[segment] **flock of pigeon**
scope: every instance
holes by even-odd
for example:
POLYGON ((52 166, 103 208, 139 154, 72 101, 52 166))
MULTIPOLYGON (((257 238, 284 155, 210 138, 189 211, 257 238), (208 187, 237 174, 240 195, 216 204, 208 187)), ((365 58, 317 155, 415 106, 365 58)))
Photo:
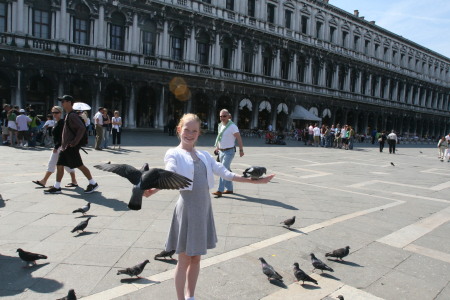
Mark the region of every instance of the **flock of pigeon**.
MULTIPOLYGON (((128 179, 133 185, 131 198, 128 207, 133 210, 140 210, 142 205, 142 197, 145 190, 154 188, 159 189, 178 189, 186 187, 190 185, 192 181, 184 176, 163 169, 151 168, 146 164, 139 170, 127 164, 113 164, 109 163, 95 166, 94 167, 101 170, 115 173, 128 179)), ((117 275, 123 274, 139 278, 145 267, 149 263, 148 259, 141 263, 125 269, 121 269, 117 271, 117 275)), ((29 265, 29 262, 36 266, 36 260, 49 258, 45 255, 29 252, 19 248, 17 251, 21 259, 29 265)), ((270 265, 261 256, 262 270, 269 280, 277 280, 282 281, 283 277, 270 265)), ((249 177, 254 181, 266 174, 266 168, 254 166, 246 169, 243 173, 243 177, 249 177)), ((294 275, 298 282, 311 282, 317 285, 319 283, 303 271, 297 262, 294 265, 294 275)), ((349 254, 350 246, 335 250, 325 255, 327 257, 334 257, 341 260, 349 254)), ((334 270, 318 259, 311 253, 311 261, 314 268, 322 271, 327 271, 334 272, 334 270)), ((84 232, 88 225, 91 218, 90 216, 73 228, 71 232, 84 232)), ((175 250, 171 251, 164 251, 154 256, 155 260, 170 258, 175 254, 175 250)), ((91 203, 89 202, 84 206, 73 211, 73 213, 82 213, 84 217, 91 207, 91 203)), ((75 292, 72 288, 66 296, 57 300, 72 300, 77 299, 75 292)), ((280 223, 289 228, 295 223, 295 215, 291 218, 285 220, 280 223)), ((343 296, 337 297, 343 300, 343 296)))
MULTIPOLYGON (((140 210, 142 205, 142 197, 145 190, 154 188, 157 189, 179 189, 184 188, 190 185, 192 181, 185 177, 173 172, 157 168, 150 168, 147 163, 139 170, 127 164, 112 164, 110 163, 94 166, 95 168, 106 171, 115 173, 126 178, 133 184, 132 195, 128 207, 133 210, 140 210)), ((42 259, 48 259, 46 255, 30 252, 24 250, 20 248, 15 252, 18 252, 20 258, 25 262, 27 267, 31 264, 36 266, 36 261, 42 259)), ((118 270, 117 275, 124 274, 141 278, 140 275, 150 260, 145 260, 144 262, 125 269, 118 270)), ((87 219, 81 222, 70 231, 72 232, 83 233, 87 227, 91 218, 90 215, 87 219)), ((165 259, 174 255, 176 251, 163 251, 154 257, 155 260, 165 259)), ((73 213, 81 213, 84 217, 91 207, 91 203, 89 201, 87 204, 73 211, 73 213)), ((77 300, 75 292, 72 288, 66 296, 57 300, 77 300)))

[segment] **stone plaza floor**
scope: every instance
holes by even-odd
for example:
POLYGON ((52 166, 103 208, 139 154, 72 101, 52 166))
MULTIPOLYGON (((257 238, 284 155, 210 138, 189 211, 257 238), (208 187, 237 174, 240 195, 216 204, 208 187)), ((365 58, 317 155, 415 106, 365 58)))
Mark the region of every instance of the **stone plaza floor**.
MULTIPOLYGON (((266 145, 263 139, 244 138, 245 157, 234 157, 232 170, 239 173, 249 166, 256 165, 267 167, 268 173, 277 174, 272 183, 261 185, 234 183, 234 193, 212 201, 219 243, 202 259, 200 275, 195 296, 197 300, 232 299, 334 299, 341 294, 347 299, 450 299, 450 163, 438 161, 436 145, 399 145, 397 154, 380 153, 376 145, 356 144, 354 151, 309 147, 298 141, 288 141, 286 146, 266 145), (291 265, 297 261, 303 270, 317 279, 319 285, 295 284, 291 265), (264 257, 284 278, 284 283, 270 282, 262 272, 258 257, 264 257), (349 256, 342 262, 327 260, 324 253, 347 245, 351 247, 349 256), (312 272, 309 254, 314 254, 334 269, 333 273, 312 272), (295 215, 297 220, 289 231, 278 223, 295 215)), ((89 184, 80 171, 76 171, 80 188, 64 188, 61 195, 44 195, 43 190, 30 181, 43 178, 50 150, 45 148, 23 149, 0 147, 0 193, 4 199, 0 201, 0 298, 5 299, 55 299, 66 295, 69 289, 75 289, 78 297, 85 299, 176 299, 173 277, 176 261, 156 261, 152 258, 163 249, 178 195, 178 191, 162 191, 144 201, 142 211, 130 211, 127 207, 132 185, 124 178, 92 168, 96 164, 109 162, 129 164, 139 168, 147 161, 151 167, 164 167, 163 158, 166 150, 178 144, 177 138, 158 132, 124 131, 122 150, 89 151, 81 156, 100 186, 97 192, 85 195, 82 190, 89 184), (69 233, 85 217, 71 212, 87 202, 93 203, 88 214, 92 218, 84 234, 69 233), (37 266, 26 268, 16 252, 17 248, 47 255, 48 259, 38 261, 37 266), (144 279, 132 280, 126 275, 116 275, 118 269, 132 266, 147 259, 151 260, 141 275, 144 279)), ((208 134, 200 137, 198 148, 212 153, 215 136, 208 134)), ((61 186, 71 181, 66 173, 61 186)), ((55 183, 53 175, 47 185, 55 183)))

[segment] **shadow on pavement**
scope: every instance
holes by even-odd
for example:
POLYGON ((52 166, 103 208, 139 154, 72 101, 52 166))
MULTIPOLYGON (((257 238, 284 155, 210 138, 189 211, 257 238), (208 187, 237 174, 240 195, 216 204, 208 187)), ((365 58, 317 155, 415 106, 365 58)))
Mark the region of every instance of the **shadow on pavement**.
POLYGON ((306 284, 300 284, 303 288, 311 290, 316 289, 320 289, 320 286, 316 285, 311 285, 313 284, 304 283, 306 284))
POLYGON ((163 262, 170 264, 175 265, 179 262, 175 259, 162 259, 157 258, 154 260, 158 261, 163 262))
POLYGON ((282 288, 287 289, 287 287, 285 283, 281 281, 277 280, 270 280, 270 282, 271 284, 282 288))
POLYGON ((71 197, 80 199, 91 202, 91 204, 101 205, 107 207, 111 208, 115 211, 127 211, 129 210, 128 206, 128 202, 126 203, 122 201, 115 199, 107 198, 102 195, 101 192, 95 192, 91 194, 88 196, 81 192, 81 194, 77 195, 70 195, 71 197))
POLYGON ((335 259, 329 259, 327 260, 331 261, 341 264, 350 266, 355 267, 365 267, 363 266, 353 262, 347 261, 343 261, 335 259))
POLYGON ((79 233, 73 237, 78 237, 90 235, 95 234, 99 233, 98 232, 94 232, 84 231, 80 233, 79 233))
POLYGON ((161 283, 158 281, 153 281, 146 278, 127 278, 119 280, 121 281, 119 282, 123 283, 129 283, 144 284, 161 283))
POLYGON ((33 277, 32 273, 50 264, 48 263, 39 264, 24 268, 25 265, 19 257, 7 256, 0 254, 0 297, 8 296, 12 296, 23 293, 26 289, 42 293, 52 293, 62 288, 63 284, 55 280, 41 277, 33 277))
POLYGON ((335 280, 340 281, 340 279, 328 273, 323 273, 319 274, 320 276, 325 277, 330 279, 334 279, 335 280))
POLYGON ((238 193, 234 193, 232 197, 229 197, 229 198, 241 201, 256 203, 258 203, 271 206, 275 206, 290 210, 299 210, 299 209, 295 207, 281 202, 276 200, 267 199, 255 198, 249 197, 238 193), (241 198, 233 197, 235 196, 239 196, 243 198, 241 198))

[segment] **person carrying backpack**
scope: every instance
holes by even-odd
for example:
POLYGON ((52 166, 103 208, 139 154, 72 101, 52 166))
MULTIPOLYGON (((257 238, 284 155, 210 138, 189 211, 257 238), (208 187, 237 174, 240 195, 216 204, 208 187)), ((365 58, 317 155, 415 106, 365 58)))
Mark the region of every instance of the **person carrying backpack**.
POLYGON ((83 163, 80 154, 81 143, 85 136, 86 128, 80 117, 73 110, 72 106, 74 102, 73 97, 69 95, 65 95, 57 98, 61 101, 61 105, 67 113, 62 134, 61 152, 58 158, 56 180, 55 184, 49 189, 44 191, 45 194, 61 194, 61 189, 60 185, 64 174, 64 166, 74 169, 74 168, 78 168, 85 176, 89 180, 89 184, 83 193, 91 193, 98 189, 98 184, 93 178, 88 168, 83 163))

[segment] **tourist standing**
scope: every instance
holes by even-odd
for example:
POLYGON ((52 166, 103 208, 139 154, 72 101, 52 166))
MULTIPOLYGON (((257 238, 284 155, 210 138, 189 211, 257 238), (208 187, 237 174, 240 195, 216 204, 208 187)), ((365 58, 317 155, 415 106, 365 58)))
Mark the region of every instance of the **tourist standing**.
POLYGON ((122 128, 121 130, 122 124, 122 120, 120 116, 119 115, 119 111, 115 110, 117 111, 114 111, 114 115, 112 118, 112 130, 113 144, 114 150, 116 147, 116 142, 117 140, 118 149, 121 149, 121 136, 122 128))
MULTIPOLYGON (((219 116, 221 121, 218 128, 218 134, 215 143, 215 151, 219 151, 219 160, 229 171, 230 169, 231 163, 235 155, 236 149, 235 143, 237 141, 239 148, 239 153, 240 157, 244 156, 243 144, 242 139, 240 135, 238 127, 231 121, 231 115, 228 110, 222 109, 219 116)), ((214 194, 218 198, 222 196, 222 194, 233 194, 233 185, 232 181, 221 178, 220 177, 218 190, 214 194)))
POLYGON ((398 142, 398 138, 393 129, 390 134, 387 136, 387 140, 389 147, 389 153, 391 154, 395 154, 396 149, 396 145, 398 142))
POLYGON ((103 117, 102 113, 104 109, 103 107, 99 107, 98 111, 94 116, 94 120, 96 136, 95 145, 95 150, 102 150, 101 145, 102 147, 103 139, 103 117))

